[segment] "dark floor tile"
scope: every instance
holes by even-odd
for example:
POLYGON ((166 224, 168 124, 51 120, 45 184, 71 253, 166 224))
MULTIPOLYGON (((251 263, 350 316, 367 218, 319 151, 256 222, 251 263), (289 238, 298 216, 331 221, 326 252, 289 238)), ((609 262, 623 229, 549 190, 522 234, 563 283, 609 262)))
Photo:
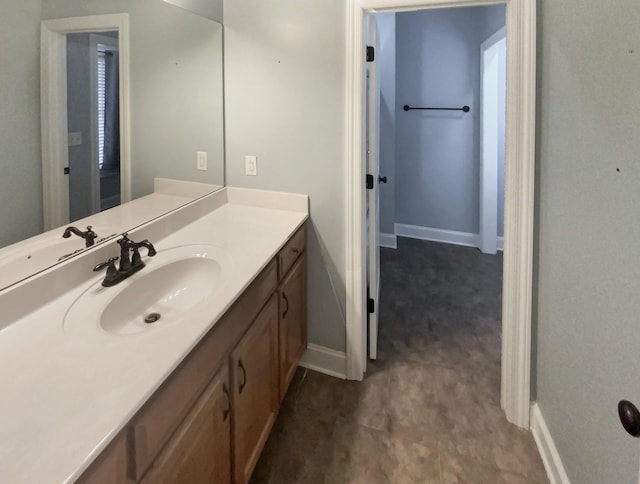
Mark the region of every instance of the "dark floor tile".
POLYGON ((311 371, 298 370, 284 401, 278 418, 252 479, 252 484, 306 484, 515 483, 547 483, 545 471, 530 433, 507 423, 500 406, 501 302, 502 255, 487 256, 474 249, 401 238, 397 250, 382 249, 382 286, 378 360, 370 363, 363 382, 344 381, 311 371))
POLYGON ((337 422, 334 444, 333 456, 325 482, 329 484, 357 483, 370 484, 413 483, 440 483, 440 469, 437 449, 423 446, 415 442, 393 437, 387 433, 366 427, 347 420, 337 422))
POLYGON ((440 452, 440 461, 442 472, 442 484, 548 484, 548 480, 545 475, 541 475, 537 472, 535 475, 517 474, 506 472, 493 467, 483 465, 454 454, 440 452))

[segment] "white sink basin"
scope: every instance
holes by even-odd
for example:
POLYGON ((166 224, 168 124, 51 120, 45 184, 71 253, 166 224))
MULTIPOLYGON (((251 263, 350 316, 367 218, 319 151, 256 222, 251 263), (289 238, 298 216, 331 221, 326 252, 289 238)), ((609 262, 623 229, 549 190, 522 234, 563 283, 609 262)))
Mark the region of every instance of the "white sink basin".
MULTIPOLYGON (((36 237, 32 240, 23 241, 0 251, 0 288, 10 285, 51 266, 71 255, 85 249, 85 241, 75 235, 67 239, 61 238, 62 228, 58 233, 36 237)), ((102 227, 93 227, 99 236, 96 242, 100 241, 105 237, 117 234, 118 230, 102 227)))
POLYGON ((65 331, 75 331, 79 329, 98 330, 118 335, 129 335, 140 333, 206 316, 203 310, 223 285, 232 271, 232 260, 229 254, 221 248, 208 245, 187 245, 159 251, 154 258, 142 257, 147 266, 119 284, 108 288, 102 287, 101 280, 93 285, 78 298, 69 309, 64 320, 65 331))

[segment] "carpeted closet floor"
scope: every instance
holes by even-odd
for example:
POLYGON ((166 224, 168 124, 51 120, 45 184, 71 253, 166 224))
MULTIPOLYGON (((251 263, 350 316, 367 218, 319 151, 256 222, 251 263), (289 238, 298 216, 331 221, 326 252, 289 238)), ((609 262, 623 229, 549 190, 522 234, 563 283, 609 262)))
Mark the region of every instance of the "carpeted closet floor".
POLYGON ((370 364, 363 382, 344 381, 309 370, 299 369, 287 395, 273 430, 254 473, 251 484, 442 483, 488 484, 509 483, 547 483, 546 474, 531 434, 508 423, 499 405, 501 340, 500 333, 502 255, 485 255, 476 249, 398 237, 398 249, 381 249, 381 291, 379 347, 378 359, 370 364))

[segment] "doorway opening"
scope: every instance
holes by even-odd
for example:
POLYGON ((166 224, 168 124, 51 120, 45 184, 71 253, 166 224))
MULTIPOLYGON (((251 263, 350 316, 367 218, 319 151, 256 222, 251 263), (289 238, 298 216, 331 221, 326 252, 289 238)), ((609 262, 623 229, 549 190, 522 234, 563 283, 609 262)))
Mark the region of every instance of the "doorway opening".
POLYGON ((45 20, 41 23, 41 80, 42 146, 44 229, 49 230, 130 200, 129 105, 129 30, 127 13, 45 20))
POLYGON ((117 31, 99 33, 93 32, 72 33, 66 34, 67 54, 67 123, 69 134, 68 162, 69 206, 69 223, 120 204, 121 200, 119 82, 119 44, 117 31))
MULTIPOLYGON (((501 405, 509 421, 525 428, 529 426, 530 397, 531 309, 533 223, 533 181, 535 125, 535 0, 509 0, 506 4, 506 36, 508 45, 506 74, 507 84, 505 171, 504 254, 502 317, 501 405)), ((483 1, 415 0, 351 0, 348 21, 348 145, 347 277, 347 378, 362 379, 367 363, 366 241, 365 150, 365 104, 364 100, 366 15, 371 13, 453 7, 488 5, 483 1)))
POLYGON ((375 173, 380 184, 370 188, 367 207, 369 226, 377 227, 379 234, 370 233, 367 258, 369 262, 368 297, 375 302, 369 308, 369 359, 376 360, 378 351, 378 335, 391 354, 401 346, 404 353, 425 352, 418 359, 445 365, 457 365, 469 372, 464 356, 478 368, 483 365, 497 382, 500 378, 500 354, 502 271, 501 249, 504 166, 504 142, 505 42, 494 41, 496 30, 504 32, 505 14, 503 5, 493 6, 374 14, 370 16, 369 43, 375 45, 375 62, 367 63, 368 123, 367 137, 368 173, 375 173), (402 342, 403 330, 414 334, 402 342), (398 251, 393 253, 386 249, 379 254, 381 245, 398 251), (462 249, 441 244, 475 247, 462 249))

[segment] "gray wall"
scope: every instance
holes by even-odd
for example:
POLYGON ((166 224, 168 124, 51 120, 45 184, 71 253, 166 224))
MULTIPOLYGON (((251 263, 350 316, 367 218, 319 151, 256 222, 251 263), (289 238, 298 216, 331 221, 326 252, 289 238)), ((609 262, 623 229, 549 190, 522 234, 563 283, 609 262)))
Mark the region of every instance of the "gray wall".
POLYGON ((396 13, 390 13, 376 14, 378 41, 378 51, 376 55, 376 62, 378 69, 378 82, 380 90, 379 127, 380 136, 379 143, 380 176, 387 176, 387 184, 379 184, 380 214, 380 225, 379 229, 381 233, 395 234, 395 170, 396 94, 396 13))
POLYGON ((40 136, 39 69, 39 50, 41 0, 0 0, 0 66, 0 99, 2 103, 0 111, 0 194, 2 201, 0 205, 0 247, 40 233, 43 227, 40 136))
POLYGON ((473 233, 479 233, 479 220, 480 72, 480 44, 494 32, 493 27, 504 19, 504 9, 500 7, 482 7, 478 8, 435 10, 397 13, 396 104, 396 180, 395 202, 396 222, 424 227, 473 233), (414 111, 406 112, 402 109, 405 104, 415 106, 472 107, 469 113, 445 111, 414 111))
POLYGON ((537 398, 572 483, 638 483, 639 442, 623 432, 616 414, 617 401, 624 398, 640 403, 640 373, 639 369, 640 325, 640 222, 640 90, 640 8, 636 0, 623 0, 613 3, 591 0, 539 1, 538 56, 538 160, 537 321, 537 398))
POLYGON ((224 2, 225 24, 225 73, 226 181, 232 186, 272 189, 309 194, 311 202, 311 220, 309 238, 309 342, 340 350, 345 350, 345 161, 345 25, 346 5, 343 0, 324 0, 320 2, 301 2, 297 0, 228 0, 224 2), (258 159, 258 176, 244 176, 244 155, 256 155, 258 159))
POLYGON ((223 7, 222 0, 164 0, 165 2, 170 3, 215 21, 222 23, 223 21, 223 7))

